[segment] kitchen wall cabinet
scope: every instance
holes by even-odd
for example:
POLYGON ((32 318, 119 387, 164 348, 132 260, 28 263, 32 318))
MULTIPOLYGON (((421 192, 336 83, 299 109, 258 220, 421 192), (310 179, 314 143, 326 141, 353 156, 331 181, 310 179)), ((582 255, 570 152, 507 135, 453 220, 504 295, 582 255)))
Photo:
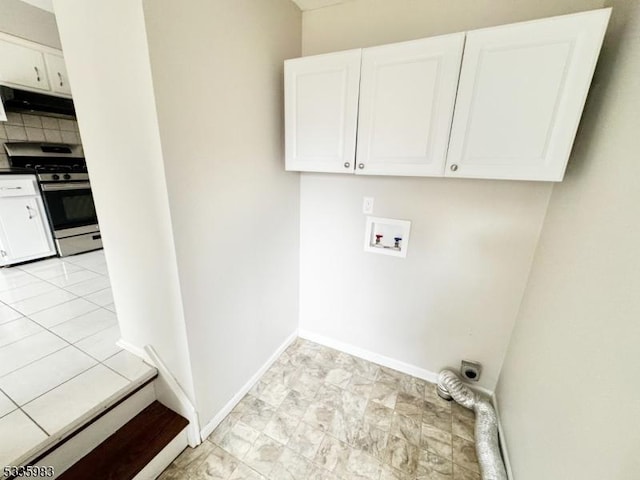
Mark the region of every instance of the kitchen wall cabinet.
POLYGON ((61 94, 71 95, 71 91, 67 75, 66 66, 62 55, 47 53, 45 56, 45 60, 50 81, 52 91, 61 94))
POLYGON ((2 39, 0 39, 0 83, 18 87, 26 87, 33 90, 42 91, 48 91, 50 88, 43 53, 38 50, 2 39))
POLYGON ((352 50, 285 61, 285 126, 287 133, 285 141, 286 161, 286 169, 300 171, 333 172, 353 171, 355 152, 358 102, 360 75, 361 49, 352 50))
POLYGON ((0 84, 8 86, 56 96, 70 97, 71 93, 64 63, 64 59, 60 50, 45 46, 0 32, 0 84))
POLYGON ((2 175, 0 179, 0 266, 4 266, 45 257, 57 254, 55 248, 42 200, 37 185, 34 175, 2 175))
POLYGON ((285 120, 286 166, 287 170, 389 175, 442 176, 468 178, 562 181, 606 29, 611 9, 601 9, 581 13, 401 43, 289 60, 285 64, 285 120))
POLYGON ((562 181, 610 14, 610 8, 583 13, 468 32, 459 84, 447 163, 446 176, 458 177, 562 181))

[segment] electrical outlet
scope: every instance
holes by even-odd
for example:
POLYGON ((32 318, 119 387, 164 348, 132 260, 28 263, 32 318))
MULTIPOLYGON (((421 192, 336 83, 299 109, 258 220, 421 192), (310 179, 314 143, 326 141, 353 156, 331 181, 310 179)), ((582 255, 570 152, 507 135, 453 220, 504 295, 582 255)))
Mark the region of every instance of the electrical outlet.
POLYGON ((373 197, 364 197, 363 200, 363 214, 371 214, 373 213, 374 199, 373 197))

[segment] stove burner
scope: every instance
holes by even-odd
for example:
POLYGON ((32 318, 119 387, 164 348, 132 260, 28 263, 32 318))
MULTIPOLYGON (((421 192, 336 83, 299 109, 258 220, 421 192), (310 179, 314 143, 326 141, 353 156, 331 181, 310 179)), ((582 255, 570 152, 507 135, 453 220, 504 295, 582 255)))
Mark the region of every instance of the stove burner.
POLYGON ((26 168, 34 171, 40 175, 60 174, 60 175, 77 173, 82 174, 87 173, 82 147, 78 145, 41 143, 29 142, 9 142, 4 145, 9 157, 9 162, 12 167, 26 168))

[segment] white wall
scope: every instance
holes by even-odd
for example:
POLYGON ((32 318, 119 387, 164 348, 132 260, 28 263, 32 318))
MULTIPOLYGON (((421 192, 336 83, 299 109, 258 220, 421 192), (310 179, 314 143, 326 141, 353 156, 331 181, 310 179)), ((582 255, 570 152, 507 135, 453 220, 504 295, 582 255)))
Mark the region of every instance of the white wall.
MULTIPOLYGON (((485 366, 481 386, 494 389, 527 278, 552 187, 550 183, 539 183, 391 177, 359 177, 343 175, 301 174, 301 250, 300 325, 303 330, 380 354, 433 373, 448 365, 457 367, 463 358, 479 360, 485 366), (412 234, 406 260, 363 253, 364 222, 362 196, 375 196, 375 215, 412 220, 412 234)), ((461 0, 443 3, 435 0, 356 0, 303 13, 303 54, 308 55, 358 47, 363 47, 601 7, 602 1, 577 0, 530 2, 461 0)))
POLYGON ((299 175, 283 172, 282 60, 300 55, 301 13, 289 0, 266 3, 254 0, 217 2, 147 2, 143 14, 142 1, 56 0, 56 9, 96 201, 123 337, 136 347, 152 343, 197 405, 203 425, 210 421, 297 328, 298 294, 299 175))
POLYGON ((156 0, 144 3, 163 152, 195 385, 202 422, 206 425, 298 327, 299 183, 297 174, 285 172, 283 158, 282 81, 283 59, 300 56, 301 12, 288 0, 195 0, 188 2, 156 0))
POLYGON ((163 160, 156 114, 141 0, 55 0, 55 7, 81 132, 103 239, 107 261, 123 339, 140 348, 151 343, 187 393, 193 398, 193 387, 167 192, 163 160))
POLYGON ((639 0, 617 0, 612 2, 613 15, 579 133, 566 181, 554 188, 529 282, 501 375, 497 393, 514 475, 517 480, 539 479, 554 480, 637 480, 640 472, 640 389, 637 378, 640 354, 640 175, 638 121, 640 106, 640 6, 639 0))
POLYGON ((61 47, 55 16, 51 13, 42 9, 27 4, 19 0, 0 0, 0 31, 32 41, 60 49, 61 47))

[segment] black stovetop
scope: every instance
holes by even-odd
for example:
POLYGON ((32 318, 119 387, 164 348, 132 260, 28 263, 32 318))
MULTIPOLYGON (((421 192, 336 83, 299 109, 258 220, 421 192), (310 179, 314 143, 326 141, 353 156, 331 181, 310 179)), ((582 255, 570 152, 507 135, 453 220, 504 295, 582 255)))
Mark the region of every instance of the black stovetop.
POLYGON ((9 142, 4 145, 8 155, 10 166, 14 168, 23 168, 35 173, 87 173, 87 169, 82 147, 79 145, 24 142, 9 142))

